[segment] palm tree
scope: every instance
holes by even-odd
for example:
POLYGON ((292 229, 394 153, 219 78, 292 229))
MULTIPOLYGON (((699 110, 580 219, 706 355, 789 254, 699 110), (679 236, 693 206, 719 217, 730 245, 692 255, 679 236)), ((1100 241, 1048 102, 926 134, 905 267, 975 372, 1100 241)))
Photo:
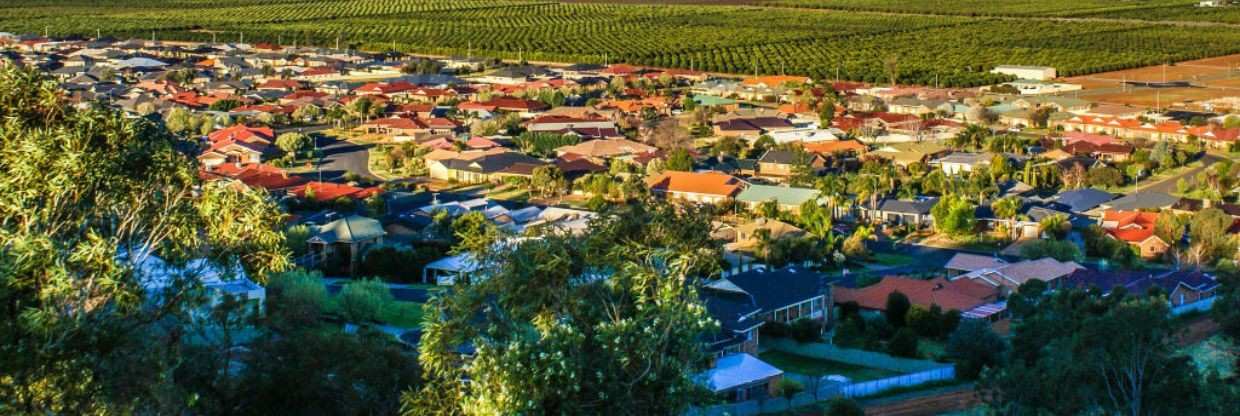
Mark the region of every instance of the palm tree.
POLYGON ((1000 218, 1007 220, 1007 227, 1010 236, 1015 234, 1014 221, 1019 212, 1024 202, 1018 197, 1013 196, 1000 199, 992 203, 991 207, 995 215, 1000 218))

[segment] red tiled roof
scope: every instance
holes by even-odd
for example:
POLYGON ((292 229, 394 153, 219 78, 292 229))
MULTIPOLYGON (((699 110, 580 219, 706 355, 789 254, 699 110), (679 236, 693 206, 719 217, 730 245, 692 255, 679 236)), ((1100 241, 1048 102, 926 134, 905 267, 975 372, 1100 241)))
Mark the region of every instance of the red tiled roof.
POLYGON ((997 288, 966 279, 951 281, 941 278, 926 280, 888 276, 876 284, 858 289, 839 287, 834 288, 833 296, 836 303, 855 302, 863 308, 873 310, 885 310, 887 299, 890 294, 897 291, 905 295, 911 304, 927 308, 934 304, 945 310, 966 311, 980 305, 992 302, 997 295, 997 288))
POLYGON ((320 202, 331 201, 344 197, 355 199, 364 199, 383 192, 379 187, 362 188, 344 184, 340 184, 329 182, 322 182, 314 181, 296 187, 291 189, 290 193, 298 197, 304 198, 307 189, 311 189, 315 200, 320 202))
POLYGON ((1155 224, 1158 214, 1150 212, 1130 211, 1117 211, 1107 210, 1103 216, 1103 222, 1108 234, 1119 240, 1131 243, 1140 243, 1154 235, 1155 224))
POLYGON ((303 184, 307 180, 298 176, 290 176, 282 169, 264 164, 250 164, 240 165, 225 163, 201 172, 200 176, 205 179, 220 178, 227 178, 237 180, 249 186, 271 190, 283 189, 303 184))
POLYGON ((218 142, 223 140, 230 139, 247 142, 260 141, 266 143, 270 143, 275 137, 274 131, 268 127, 250 127, 239 124, 210 133, 208 137, 211 142, 218 142))

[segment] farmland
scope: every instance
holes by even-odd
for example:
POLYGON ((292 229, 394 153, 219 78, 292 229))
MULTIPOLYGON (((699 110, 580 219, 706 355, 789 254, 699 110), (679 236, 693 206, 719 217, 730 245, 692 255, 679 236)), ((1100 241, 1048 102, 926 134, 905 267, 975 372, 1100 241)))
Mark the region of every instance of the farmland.
POLYGON ((1071 76, 1240 53, 1240 28, 1195 28, 1124 21, 1104 21, 1077 24, 1045 19, 1014 20, 1009 17, 981 17, 968 14, 1051 16, 1088 13, 1121 13, 1146 7, 1183 5, 1184 1, 1084 1, 1012 2, 983 7, 977 0, 910 2, 867 0, 815 1, 695 1, 700 4, 653 5, 646 1, 566 3, 511 0, 421 0, 223 1, 189 0, 88 2, 79 0, 42 1, 16 0, 0 5, 0 31, 132 37, 178 40, 262 41, 322 45, 340 44, 370 50, 395 49, 434 55, 470 55, 534 61, 626 63, 733 73, 782 73, 881 82, 894 77, 903 83, 973 86, 1003 79, 985 71, 999 64, 1047 65, 1057 67, 1062 75, 1071 76), (760 7, 735 4, 776 4, 782 7, 760 7), (812 10, 799 7, 828 7, 842 10, 812 10))

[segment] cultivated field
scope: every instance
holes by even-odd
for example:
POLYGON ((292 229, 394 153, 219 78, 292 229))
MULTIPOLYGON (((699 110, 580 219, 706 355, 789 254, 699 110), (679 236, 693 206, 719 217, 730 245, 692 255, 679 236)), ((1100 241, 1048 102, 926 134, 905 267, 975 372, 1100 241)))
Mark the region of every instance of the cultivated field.
POLYGON ((1099 21, 1068 23, 1049 18, 978 17, 1022 15, 1047 16, 1084 11, 1103 12, 1143 6, 1184 4, 1178 0, 1120 1, 1111 0, 1041 1, 934 0, 913 2, 889 0, 788 1, 673 1, 704 4, 631 4, 655 2, 643 0, 573 3, 521 0, 123 0, 100 2, 81 0, 10 0, 0 3, 0 31, 92 36, 98 33, 114 36, 174 40, 267 41, 331 46, 336 43, 371 50, 395 49, 434 55, 471 55, 535 61, 612 63, 617 62, 743 74, 795 74, 866 81, 971 86, 1007 79, 986 72, 999 64, 1047 65, 1056 67, 1062 75, 1071 76, 1240 53, 1240 27, 1186 27, 1130 21, 1099 21), (846 9, 850 11, 801 9, 809 6, 846 9), (777 4, 781 7, 746 6, 737 4, 777 4))
POLYGON ((1086 90, 1079 95, 1097 101, 1138 106, 1177 106, 1225 97, 1240 96, 1240 54, 1177 63, 1172 65, 1161 65, 1108 72, 1069 78, 1065 81, 1082 85, 1086 90), (1124 81, 1135 82, 1167 82, 1186 81, 1194 87, 1180 88, 1142 88, 1131 86, 1123 86, 1124 81))

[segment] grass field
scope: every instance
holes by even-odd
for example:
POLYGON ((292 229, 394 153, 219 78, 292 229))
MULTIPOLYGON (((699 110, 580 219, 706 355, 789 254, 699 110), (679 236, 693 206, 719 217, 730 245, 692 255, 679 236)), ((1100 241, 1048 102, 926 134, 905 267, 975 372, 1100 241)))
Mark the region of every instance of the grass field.
POLYGON ((770 351, 760 354, 760 359, 784 371, 812 376, 835 375, 841 375, 849 378, 854 381, 862 381, 878 379, 899 375, 900 373, 874 368, 858 366, 840 362, 823 360, 775 351, 770 351))
POLYGON ((1068 76, 1240 53, 1240 26, 1202 28, 1143 23, 1132 20, 1069 23, 1043 18, 1014 19, 985 16, 1057 16, 1064 13, 1115 12, 1152 4, 1162 6, 1187 4, 1181 0, 1119 2, 1110 0, 993 2, 980 0, 910 2, 893 0, 677 1, 714 4, 638 4, 652 1, 619 1, 579 3, 521 0, 225 0, 120 0, 101 3, 83 0, 9 0, 0 5, 0 31, 91 36, 98 32, 111 36, 179 40, 260 41, 322 45, 342 44, 371 50, 397 49, 435 55, 470 55, 555 62, 619 62, 730 73, 784 73, 879 82, 894 78, 903 83, 973 86, 1006 79, 987 72, 999 64, 1050 65, 1068 76), (774 4, 781 7, 737 6, 741 4, 774 4))

